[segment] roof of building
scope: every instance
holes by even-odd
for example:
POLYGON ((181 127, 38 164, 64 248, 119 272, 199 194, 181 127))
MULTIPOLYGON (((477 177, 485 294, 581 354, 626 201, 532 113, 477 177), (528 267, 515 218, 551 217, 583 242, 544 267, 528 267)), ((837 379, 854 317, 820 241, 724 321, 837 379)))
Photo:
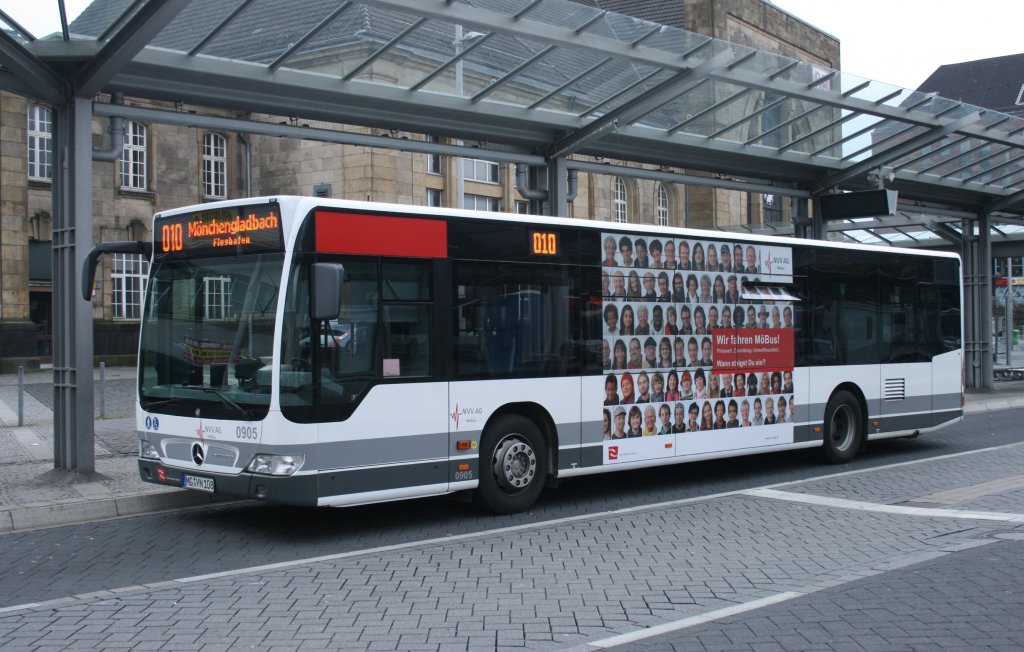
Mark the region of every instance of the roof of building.
POLYGON ((1024 53, 939 66, 917 89, 923 92, 935 92, 946 98, 1010 114, 1024 114, 1024 53))

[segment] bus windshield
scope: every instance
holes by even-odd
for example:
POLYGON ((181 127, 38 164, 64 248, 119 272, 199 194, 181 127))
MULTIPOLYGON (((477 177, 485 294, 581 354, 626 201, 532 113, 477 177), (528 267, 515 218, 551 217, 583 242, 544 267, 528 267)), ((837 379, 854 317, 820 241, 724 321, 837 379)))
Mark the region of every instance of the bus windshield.
POLYGON ((253 421, 267 416, 270 398, 274 323, 283 261, 283 254, 263 254, 173 261, 156 263, 150 278, 142 326, 139 376, 139 399, 144 410, 172 414, 253 421))

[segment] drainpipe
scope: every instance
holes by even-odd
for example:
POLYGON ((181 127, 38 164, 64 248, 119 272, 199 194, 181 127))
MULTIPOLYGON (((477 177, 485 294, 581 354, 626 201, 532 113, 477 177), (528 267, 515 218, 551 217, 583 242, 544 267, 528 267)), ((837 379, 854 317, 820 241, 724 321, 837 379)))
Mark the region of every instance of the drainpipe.
POLYGON ((248 136, 242 132, 237 132, 237 136, 239 140, 245 148, 246 197, 252 197, 252 164, 251 145, 248 136))
POLYGON ((569 168, 568 173, 566 203, 572 203, 577 195, 578 187, 578 177, 577 179, 578 170, 574 168, 569 168))
MULTIPOLYGON (((109 129, 111 142, 110 148, 106 150, 93 149, 92 154, 93 161, 112 162, 119 160, 122 156, 125 139, 125 121, 122 117, 111 116, 109 129)), ((123 105, 123 94, 119 93, 115 93, 111 99, 111 104, 123 105)))
POLYGON ((525 164, 516 164, 516 188, 521 195, 530 200, 543 200, 547 199, 548 195, 547 191, 532 189, 528 187, 528 166, 525 164))

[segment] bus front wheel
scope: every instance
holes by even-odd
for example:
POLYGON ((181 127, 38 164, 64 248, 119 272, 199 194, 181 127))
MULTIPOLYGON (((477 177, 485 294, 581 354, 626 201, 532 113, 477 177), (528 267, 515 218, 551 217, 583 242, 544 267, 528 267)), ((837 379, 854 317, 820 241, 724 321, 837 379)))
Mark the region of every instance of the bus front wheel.
POLYGON ((479 486, 475 496, 477 505, 495 513, 508 514, 525 511, 537 500, 544 486, 547 464, 547 449, 545 441, 537 426, 529 419, 520 415, 509 414, 500 417, 486 429, 481 442, 481 453, 479 486))
POLYGON ((826 407, 824 424, 825 428, 822 455, 825 461, 832 464, 846 463, 853 459, 861 446, 864 436, 864 418, 860 402, 853 394, 845 390, 838 390, 831 397, 826 407))

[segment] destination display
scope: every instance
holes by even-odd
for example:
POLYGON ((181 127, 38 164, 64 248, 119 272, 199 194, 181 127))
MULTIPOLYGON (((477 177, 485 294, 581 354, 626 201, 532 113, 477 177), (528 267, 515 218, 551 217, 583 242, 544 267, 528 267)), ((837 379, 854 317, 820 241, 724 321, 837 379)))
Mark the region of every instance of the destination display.
POLYGON ((549 231, 530 231, 531 253, 536 256, 556 256, 560 254, 559 250, 557 233, 549 231))
POLYGON ((792 295, 780 290, 792 283, 792 248, 769 245, 602 233, 602 280, 603 354, 605 375, 603 413, 604 464, 610 464, 767 446, 792 442, 794 342, 792 295))
POLYGON ((155 259, 188 258, 283 251, 283 234, 279 206, 275 203, 252 206, 217 208, 157 219, 155 225, 155 259))

